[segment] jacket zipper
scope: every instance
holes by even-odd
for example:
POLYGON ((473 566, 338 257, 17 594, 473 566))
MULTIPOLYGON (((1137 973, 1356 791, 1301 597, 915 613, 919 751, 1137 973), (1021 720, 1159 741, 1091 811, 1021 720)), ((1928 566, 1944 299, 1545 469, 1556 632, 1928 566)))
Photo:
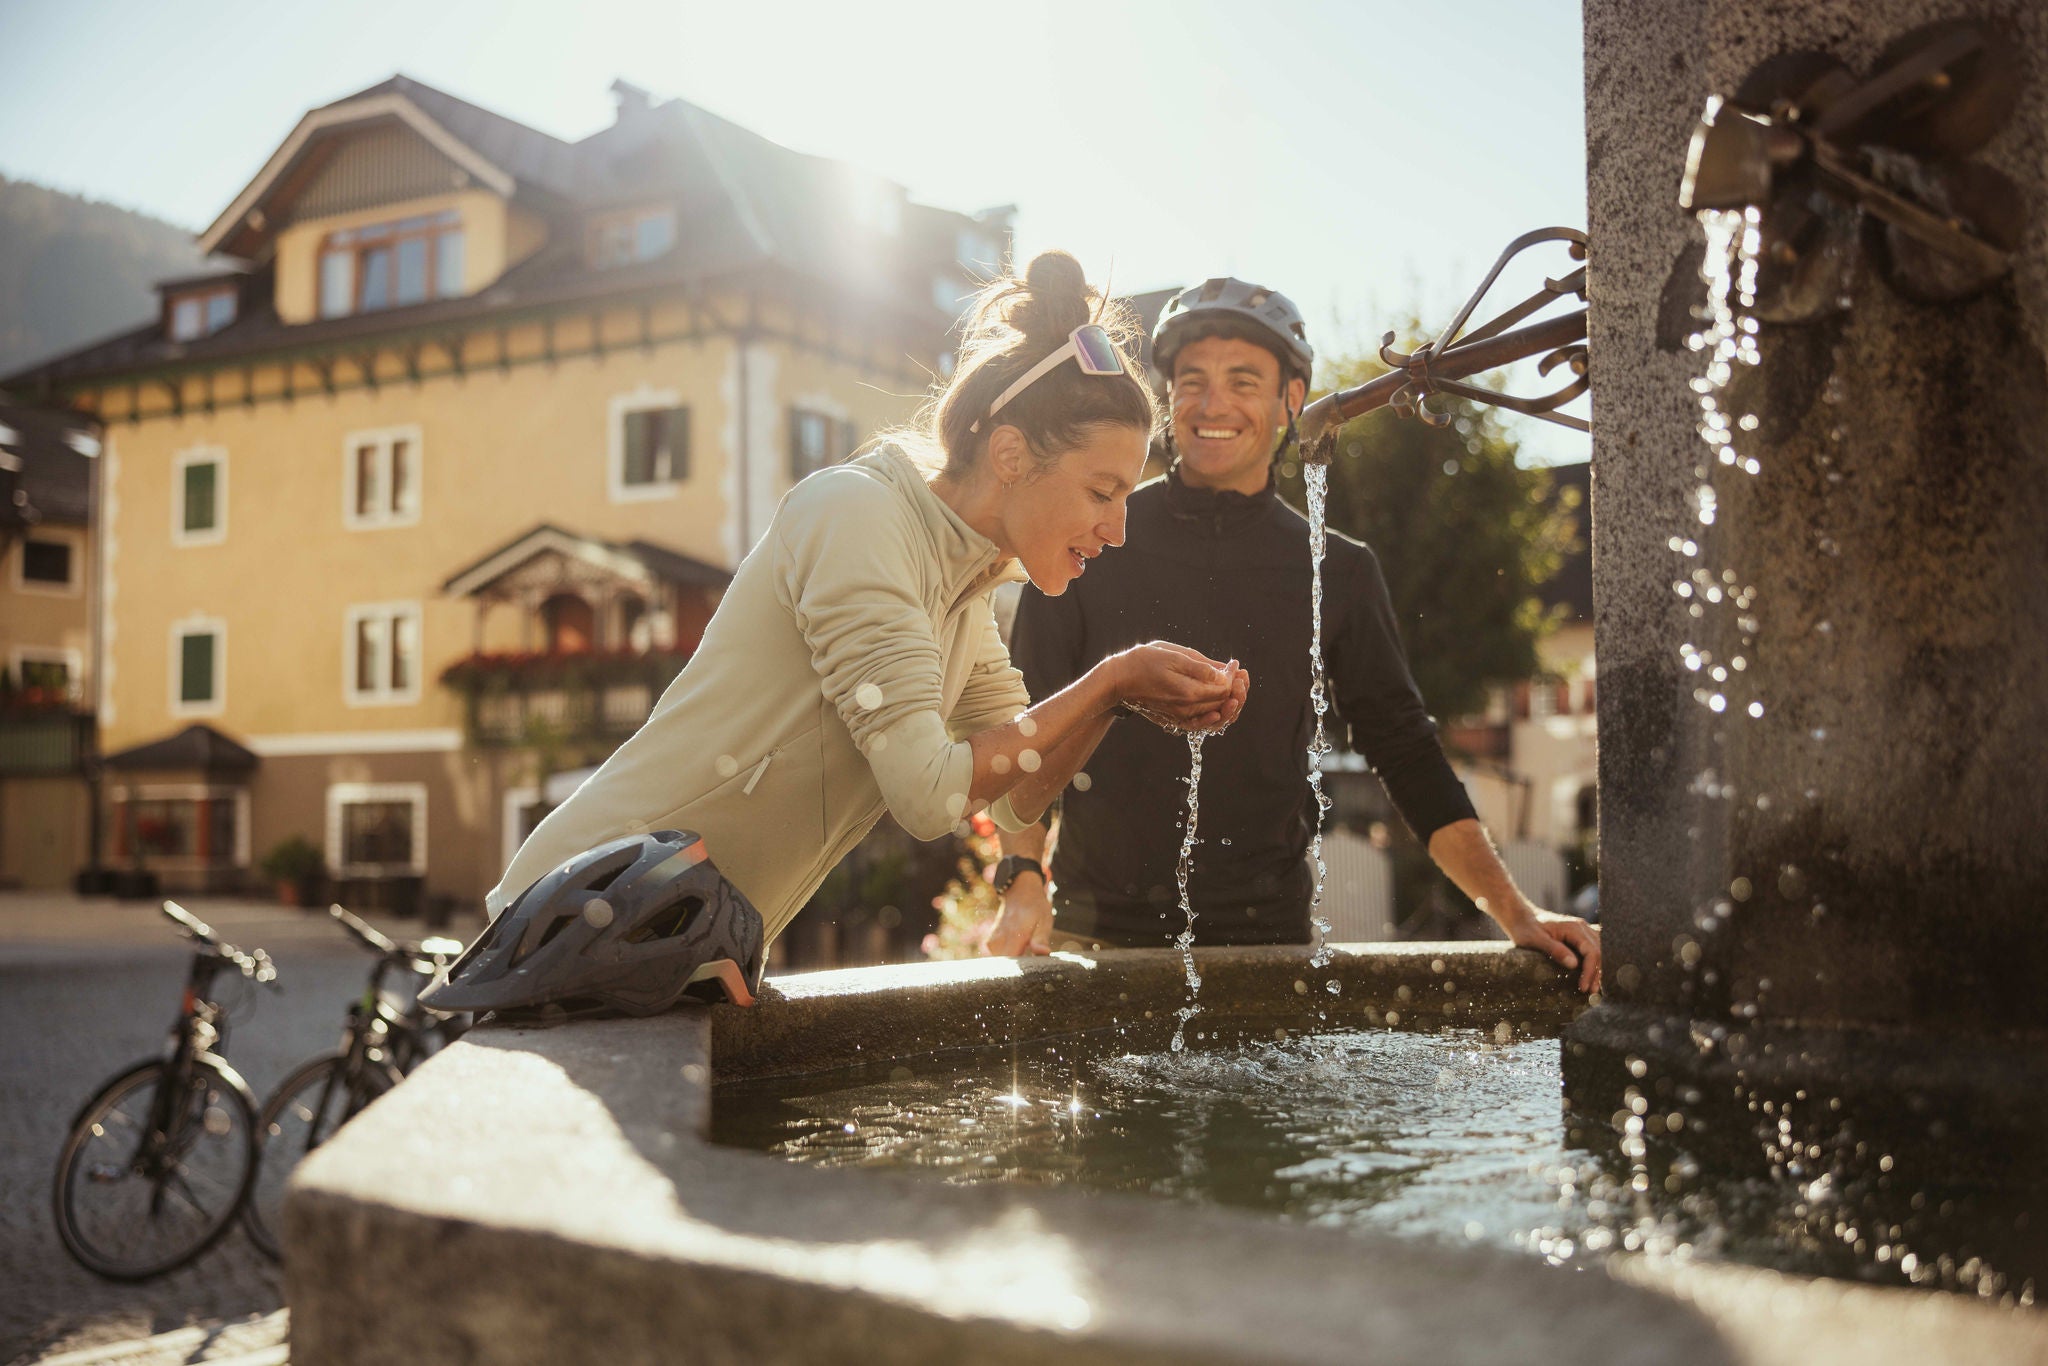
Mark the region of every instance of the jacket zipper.
POLYGON ((762 776, 777 752, 775 749, 766 753, 752 771, 742 790, 743 795, 751 796, 762 776))

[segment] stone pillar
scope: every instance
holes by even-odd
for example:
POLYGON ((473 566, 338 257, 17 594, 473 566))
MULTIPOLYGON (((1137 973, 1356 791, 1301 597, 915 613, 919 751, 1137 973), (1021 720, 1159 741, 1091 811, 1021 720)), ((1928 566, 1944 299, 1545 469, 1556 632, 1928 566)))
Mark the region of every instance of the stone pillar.
POLYGON ((1573 1124, 1589 1136, 1628 1116, 1632 1086, 1654 1116, 1678 1111, 1689 1141, 1753 1156, 1788 1104, 1832 1147, 1821 1161, 1890 1159, 1919 1143, 1925 1175, 2035 1181, 2048 1109, 2048 367, 2048 8, 1955 0, 1664 0, 1650 24, 1639 0, 1585 0, 1593 394, 1593 484, 1606 998, 1568 1034, 1565 1079, 1573 1124), (2017 114, 1977 157, 2019 183, 2031 214, 2017 270, 1977 299, 1941 307, 1907 302, 1865 267, 1846 313, 1820 324, 1763 329, 1751 402, 1762 423, 1741 448, 1761 464, 1753 476, 1717 464, 1699 436, 1689 307, 1701 303, 1699 228, 1676 204, 1689 133, 1709 92, 1731 93, 1763 58, 1795 49, 1822 49, 1866 74, 1889 41, 1934 19, 2000 18, 2030 71, 2017 114), (1717 496, 1713 525, 1700 523, 1695 493, 1707 481, 1717 496), (1713 658, 1689 669, 1683 646, 1713 658))

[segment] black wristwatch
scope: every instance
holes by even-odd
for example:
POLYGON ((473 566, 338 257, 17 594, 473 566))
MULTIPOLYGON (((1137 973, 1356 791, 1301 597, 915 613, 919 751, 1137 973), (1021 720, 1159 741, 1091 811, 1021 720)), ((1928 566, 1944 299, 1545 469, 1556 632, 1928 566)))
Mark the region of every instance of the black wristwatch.
POLYGON ((1045 878, 1043 867, 1038 860, 1022 856, 1010 855, 1003 858, 996 864, 993 885, 999 895, 1005 895, 1018 876, 1025 873, 1036 874, 1043 883, 1045 878))

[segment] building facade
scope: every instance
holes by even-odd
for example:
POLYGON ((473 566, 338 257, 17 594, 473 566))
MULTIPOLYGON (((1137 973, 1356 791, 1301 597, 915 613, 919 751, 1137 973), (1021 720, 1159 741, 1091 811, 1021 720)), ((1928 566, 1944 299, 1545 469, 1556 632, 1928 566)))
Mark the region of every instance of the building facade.
POLYGON ((95 545, 90 508, 96 457, 102 446, 93 424, 62 413, 0 403, 0 886, 64 887, 87 861, 91 826, 88 775, 93 738, 90 712, 95 545))
POLYGON ((316 844, 330 877, 365 905, 478 900, 554 791, 629 735, 688 656, 732 572, 793 482, 910 415, 933 375, 946 369, 959 305, 1008 252, 1008 210, 969 216, 910 203, 901 188, 849 166, 796 154, 678 100, 658 103, 621 84, 615 125, 569 144, 401 76, 307 115, 200 241, 224 269, 167 285, 154 323, 10 378, 9 390, 86 413, 103 426, 98 716, 107 767, 105 859, 160 872, 166 886, 229 887, 253 882, 264 852, 295 836, 316 844))

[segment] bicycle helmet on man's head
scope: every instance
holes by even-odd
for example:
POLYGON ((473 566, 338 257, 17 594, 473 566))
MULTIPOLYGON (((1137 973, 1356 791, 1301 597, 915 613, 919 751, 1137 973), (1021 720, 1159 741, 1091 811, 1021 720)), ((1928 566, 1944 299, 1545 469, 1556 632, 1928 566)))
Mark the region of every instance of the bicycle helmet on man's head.
POLYGON ((1232 336, 1254 341, 1274 352, 1287 376, 1310 380, 1315 359, 1301 314, 1291 300, 1276 291, 1230 277, 1218 277, 1182 291, 1167 303, 1153 332, 1153 364, 1171 381, 1174 357, 1185 344, 1211 336, 1232 336))
POLYGON ((669 1009, 686 996, 716 995, 739 1004, 752 1004, 762 973, 765 953, 763 920, 745 896, 718 872, 698 834, 665 830, 613 840, 568 860, 535 882, 498 916, 451 968, 448 980, 421 993, 421 1003, 439 1012, 525 1011, 552 1008, 577 1014, 613 1011, 646 1016, 669 1009))

